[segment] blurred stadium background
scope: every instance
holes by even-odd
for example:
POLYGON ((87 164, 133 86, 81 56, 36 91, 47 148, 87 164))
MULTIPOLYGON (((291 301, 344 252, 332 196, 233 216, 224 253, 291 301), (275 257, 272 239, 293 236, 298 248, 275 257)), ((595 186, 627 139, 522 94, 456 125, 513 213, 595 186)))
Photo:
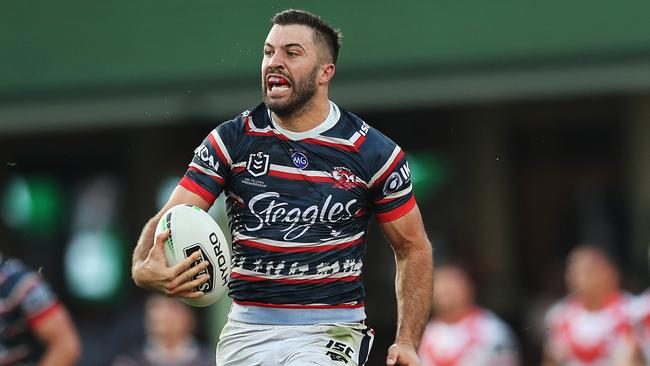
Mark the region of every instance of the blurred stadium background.
MULTIPOLYGON (((156 211, 185 170, 195 147, 215 125, 260 102, 259 73, 262 46, 272 14, 291 6, 311 10, 344 31, 344 44, 332 90, 332 99, 386 133, 410 153, 416 193, 438 261, 456 260, 467 265, 478 282, 479 302, 493 309, 513 326, 522 342, 525 365, 539 364, 539 310, 563 294, 562 271, 566 253, 579 242, 601 243, 610 249, 624 269, 624 288, 635 293, 648 286, 647 247, 650 240, 650 63, 650 2, 565 2, 395 2, 386 0, 343 2, 291 1, 115 1, 106 2, 33 0, 3 2, 0 11, 0 210, 8 231, 1 235, 7 249, 41 270, 73 312, 84 341, 83 365, 107 365, 115 354, 142 339, 142 304, 146 294, 130 282, 130 253, 143 224, 156 211)), ((374 227, 365 263, 369 322, 378 333, 370 365, 380 365, 394 333, 395 312, 391 250, 374 227)), ((212 346, 228 309, 225 301, 202 311, 202 339, 212 346)), ((213 213, 222 221, 223 211, 213 213)))

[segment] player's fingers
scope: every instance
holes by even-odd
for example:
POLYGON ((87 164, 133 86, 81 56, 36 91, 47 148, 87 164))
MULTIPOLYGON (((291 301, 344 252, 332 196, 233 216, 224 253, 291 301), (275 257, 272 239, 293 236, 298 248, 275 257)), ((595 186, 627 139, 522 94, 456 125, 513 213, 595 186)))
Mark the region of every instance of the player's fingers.
POLYGON ((172 294, 177 295, 188 291, 192 289, 196 288, 208 280, 209 276, 207 275, 203 275, 191 281, 182 284, 176 288, 172 290, 172 294))
POLYGON ((179 276, 189 268, 190 268, 191 264, 198 260, 201 256, 201 255, 200 251, 196 251, 191 255, 183 260, 172 267, 173 274, 176 276, 179 276))
POLYGON ((386 365, 389 366, 395 366, 398 359, 399 353, 399 349, 400 348, 395 345, 393 345, 389 347, 386 361, 386 365))
POLYGON ((204 292, 200 291, 187 291, 177 295, 178 297, 191 298, 199 298, 204 295, 204 292))
POLYGON ((164 256, 164 244, 170 234, 170 229, 168 229, 155 236, 154 244, 151 249, 151 253, 156 255, 159 256, 164 256))
POLYGON ((164 243, 168 238, 170 234, 171 230, 169 229, 167 229, 165 230, 157 235, 156 234, 155 241, 154 245, 159 245, 164 244, 164 243))
POLYGON ((186 282, 191 281, 194 277, 208 266, 209 262, 205 261, 201 261, 200 263, 194 266, 177 276, 171 281, 169 285, 169 289, 173 289, 182 284, 186 282))

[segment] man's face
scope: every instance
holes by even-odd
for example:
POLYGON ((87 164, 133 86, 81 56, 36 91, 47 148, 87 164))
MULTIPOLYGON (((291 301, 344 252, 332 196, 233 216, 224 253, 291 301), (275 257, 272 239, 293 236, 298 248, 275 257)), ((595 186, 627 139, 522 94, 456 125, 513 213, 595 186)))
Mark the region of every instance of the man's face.
POLYGON ((612 276, 616 276, 614 270, 610 264, 599 254, 593 251, 587 250, 579 250, 571 255, 569 259, 566 274, 566 280, 568 289, 574 294, 580 296, 588 296, 599 292, 600 286, 607 286, 613 281, 612 276))
POLYGON ((264 101, 268 108, 279 116, 288 116, 308 106, 317 90, 317 79, 320 63, 320 55, 313 39, 313 29, 303 25, 274 25, 270 31, 265 42, 263 59, 261 67, 262 75, 262 85, 264 101))
POLYGON ((150 336, 167 346, 177 345, 180 341, 191 335, 194 322, 192 315, 188 309, 182 304, 175 299, 169 298, 155 298, 148 301, 146 307, 145 326, 150 336))
POLYGON ((435 271, 435 284, 434 289, 433 304, 435 312, 441 315, 452 312, 470 305, 473 303, 473 294, 472 287, 465 275, 459 270, 453 267, 443 267, 435 271))

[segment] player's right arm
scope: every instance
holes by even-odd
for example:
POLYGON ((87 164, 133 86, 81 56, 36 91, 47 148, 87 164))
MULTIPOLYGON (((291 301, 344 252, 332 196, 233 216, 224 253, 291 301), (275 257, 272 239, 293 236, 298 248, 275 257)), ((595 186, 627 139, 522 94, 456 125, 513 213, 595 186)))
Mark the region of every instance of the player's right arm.
POLYGON ((229 177, 232 164, 232 157, 235 151, 233 145, 241 137, 237 134, 243 131, 240 118, 222 124, 210 132, 200 145, 195 149, 193 158, 189 165, 185 175, 171 195, 165 206, 152 218, 145 225, 140 235, 133 254, 132 267, 132 276, 135 283, 141 287, 158 291, 169 296, 194 297, 200 297, 204 293, 200 291, 194 291, 199 285, 208 280, 209 276, 205 275, 193 280, 194 276, 208 266, 208 261, 203 261, 199 264, 190 268, 191 264, 198 259, 200 255, 198 251, 183 261, 171 267, 167 267, 164 252, 164 243, 169 234, 169 229, 154 238, 155 228, 165 211, 176 205, 185 204, 197 206, 207 212, 224 188, 229 177))
POLYGON ((192 280, 194 276, 207 266, 207 261, 191 268, 190 265, 200 256, 199 251, 172 267, 167 267, 164 252, 164 243, 169 234, 169 229, 154 238, 155 228, 164 212, 177 204, 188 204, 197 206, 205 211, 209 210, 210 205, 198 195, 179 185, 171 195, 166 205, 153 217, 146 223, 141 233, 134 251, 132 261, 132 277, 137 286, 163 293, 169 296, 198 297, 204 294, 199 291, 191 291, 207 280, 207 276, 192 280))

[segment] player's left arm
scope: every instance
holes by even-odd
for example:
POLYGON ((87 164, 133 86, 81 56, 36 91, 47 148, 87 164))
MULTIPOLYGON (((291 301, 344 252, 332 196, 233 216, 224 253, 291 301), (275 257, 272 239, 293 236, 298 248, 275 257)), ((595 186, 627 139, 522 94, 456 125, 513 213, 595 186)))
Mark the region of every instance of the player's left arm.
POLYGON ((431 245, 426 235, 419 208, 415 205, 410 211, 398 219, 380 224, 382 230, 394 250, 397 268, 395 284, 398 310, 398 317, 396 337, 394 343, 389 347, 386 365, 412 366, 420 365, 417 353, 423 330, 426 324, 431 307, 433 284, 433 258, 431 245))

